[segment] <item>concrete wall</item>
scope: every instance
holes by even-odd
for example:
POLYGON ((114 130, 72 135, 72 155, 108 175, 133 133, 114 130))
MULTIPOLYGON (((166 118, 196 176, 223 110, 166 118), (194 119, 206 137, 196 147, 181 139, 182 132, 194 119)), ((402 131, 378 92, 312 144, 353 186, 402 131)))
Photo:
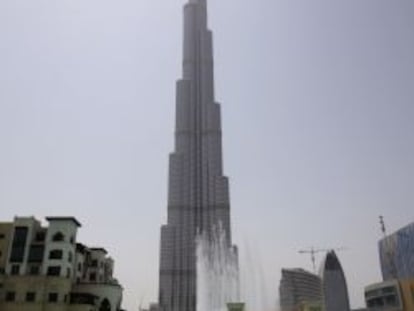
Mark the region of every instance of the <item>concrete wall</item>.
MULTIPOLYGON (((6 303, 5 301, 4 304, 9 309, 18 306, 22 307, 24 305, 26 306, 33 305, 34 309, 38 305, 42 306, 47 304, 49 293, 58 293, 58 303, 64 304, 65 296, 68 300, 71 289, 71 282, 64 278, 55 278, 40 276, 15 276, 13 277, 9 277, 5 280, 3 285, 4 289, 4 293, 9 292, 16 292, 16 298, 14 302, 6 303), (31 292, 35 293, 35 301, 31 303, 26 303, 26 293, 31 292)), ((27 309, 19 309, 23 311, 27 309)), ((4 310, 0 307, 2 311, 4 310)))
POLYGON ((111 311, 117 311, 120 306, 122 299, 122 287, 118 285, 102 284, 80 284, 73 287, 75 288, 71 291, 75 292, 88 293, 99 297, 99 301, 98 305, 100 305, 104 299, 108 299, 111 305, 111 311))
POLYGON ((45 253, 43 263, 43 274, 47 274, 48 267, 55 266, 61 267, 61 272, 60 276, 65 277, 72 279, 74 278, 75 264, 76 242, 76 238, 77 230, 78 226, 72 220, 64 221, 49 221, 49 227, 47 232, 45 253), (58 260, 54 259, 49 259, 49 255, 52 250, 63 250, 63 258, 58 260), (64 237, 64 241, 53 241, 53 237, 58 233, 62 233, 64 237), (71 256, 73 260, 69 260, 69 256, 71 256))
POLYGON ((13 226, 11 223, 0 223, 0 270, 6 268, 7 260, 7 256, 9 249, 11 241, 11 238, 13 226))

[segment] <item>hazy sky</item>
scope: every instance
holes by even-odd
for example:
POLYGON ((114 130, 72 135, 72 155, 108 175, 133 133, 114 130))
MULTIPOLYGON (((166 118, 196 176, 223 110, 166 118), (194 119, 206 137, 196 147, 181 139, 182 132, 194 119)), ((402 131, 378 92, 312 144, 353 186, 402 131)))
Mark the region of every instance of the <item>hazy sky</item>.
MULTIPOLYGON (((363 306, 363 286, 380 280, 376 241, 380 238, 378 215, 384 215, 390 232, 414 220, 414 2, 410 0, 210 0, 210 26, 215 32, 216 79, 217 95, 223 110, 225 172, 230 177, 234 239, 243 253, 264 270, 266 285, 276 294, 282 267, 301 267, 312 269, 310 257, 298 254, 299 248, 347 246, 339 255, 348 279, 353 307, 363 306)), ((9 221, 15 216, 75 215, 83 224, 79 239, 90 246, 105 246, 116 260, 116 274, 125 288, 124 306, 135 311, 139 303, 157 300, 159 228, 166 218, 167 165, 168 154, 173 148, 175 81, 181 75, 182 6, 185 0, 0 0, 0 220, 9 221)))

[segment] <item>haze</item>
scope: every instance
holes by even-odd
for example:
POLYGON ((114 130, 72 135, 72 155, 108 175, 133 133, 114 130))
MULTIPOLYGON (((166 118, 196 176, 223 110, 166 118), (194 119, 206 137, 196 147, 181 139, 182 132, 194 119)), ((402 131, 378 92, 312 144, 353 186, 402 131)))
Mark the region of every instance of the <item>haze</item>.
MULTIPOLYGON (((381 237, 377 217, 384 214, 389 232, 413 221, 414 190, 414 2, 409 0, 225 0, 209 0, 210 26, 215 35, 216 93, 223 110, 225 173, 230 176, 234 241, 260 263, 268 286, 276 293, 282 267, 302 267, 312 270, 310 258, 296 253, 300 249, 311 247, 348 247, 339 253, 347 278, 353 307, 363 306, 363 286, 380 280, 377 240, 381 237)), ((15 216, 74 215, 83 223, 79 239, 88 245, 106 247, 116 262, 116 275, 125 288, 124 305, 129 311, 157 299, 159 226, 165 222, 168 153, 173 150, 175 82, 181 75, 182 0, 155 1, 143 0, 0 0, 0 221, 10 221, 15 216)))

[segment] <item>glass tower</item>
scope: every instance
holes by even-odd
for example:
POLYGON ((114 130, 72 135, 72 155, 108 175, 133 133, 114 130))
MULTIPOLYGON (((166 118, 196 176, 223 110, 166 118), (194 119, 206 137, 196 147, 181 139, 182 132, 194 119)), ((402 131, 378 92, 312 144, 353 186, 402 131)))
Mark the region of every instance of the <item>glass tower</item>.
POLYGON ((383 280, 397 279, 414 278, 414 223, 411 224, 386 237, 379 241, 379 251, 383 280))

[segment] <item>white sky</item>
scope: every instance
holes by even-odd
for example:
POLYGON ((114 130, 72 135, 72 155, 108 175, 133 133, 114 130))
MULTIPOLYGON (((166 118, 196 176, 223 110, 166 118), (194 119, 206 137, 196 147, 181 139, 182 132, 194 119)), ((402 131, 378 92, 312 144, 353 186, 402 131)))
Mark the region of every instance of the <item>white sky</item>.
MULTIPOLYGON (((346 246, 349 250, 339 253, 348 280, 353 307, 363 306, 363 286, 380 280, 376 241, 380 238, 378 215, 383 214, 391 231, 414 220, 414 2, 410 0, 225 0, 209 0, 211 27, 215 34, 216 79, 217 95, 223 110, 225 170, 231 181, 231 189, 234 239, 240 246, 242 254, 250 253, 254 262, 260 262, 269 288, 276 292, 282 267, 311 267, 310 257, 297 254, 301 248, 346 246)), ((82 243, 106 247, 116 260, 116 275, 125 287, 124 305, 129 310, 136 310, 138 303, 157 300, 159 227, 165 221, 168 153, 173 149, 175 82, 181 75, 182 0, 155 1, 143 0, 0 0, 0 220, 11 221, 14 215, 43 217, 49 215, 74 215, 85 225, 80 232, 82 243)))

